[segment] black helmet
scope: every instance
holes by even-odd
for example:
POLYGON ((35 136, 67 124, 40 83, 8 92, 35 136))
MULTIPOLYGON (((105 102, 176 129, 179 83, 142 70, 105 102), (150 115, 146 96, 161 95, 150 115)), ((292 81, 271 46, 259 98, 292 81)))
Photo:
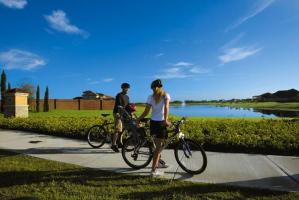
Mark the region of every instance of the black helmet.
POLYGON ((159 79, 154 80, 151 84, 151 88, 159 87, 160 88, 163 86, 161 80, 159 79))
POLYGON ((130 88, 130 84, 128 83, 122 83, 121 86, 122 89, 126 88, 130 88))

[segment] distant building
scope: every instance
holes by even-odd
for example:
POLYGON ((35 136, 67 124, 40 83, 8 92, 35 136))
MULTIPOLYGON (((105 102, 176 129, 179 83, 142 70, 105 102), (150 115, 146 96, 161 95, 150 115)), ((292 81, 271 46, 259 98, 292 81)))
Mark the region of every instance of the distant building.
POLYGON ((84 91, 82 95, 83 96, 73 98, 76 99, 94 100, 98 99, 101 100, 113 100, 114 98, 110 96, 106 95, 102 93, 96 93, 90 90, 86 90, 88 91, 84 91))

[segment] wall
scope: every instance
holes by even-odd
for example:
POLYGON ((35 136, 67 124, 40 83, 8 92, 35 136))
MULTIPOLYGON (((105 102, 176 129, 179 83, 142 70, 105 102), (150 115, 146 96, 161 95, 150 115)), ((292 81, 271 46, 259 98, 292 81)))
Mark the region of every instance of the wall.
MULTIPOLYGON (((95 100, 71 99, 49 99, 49 109, 51 110, 55 109, 68 110, 109 110, 113 109, 115 100, 95 100)), ((31 110, 35 110, 36 108, 36 102, 37 101, 33 100, 30 102, 30 106, 29 109, 31 110)), ((40 100, 40 111, 43 111, 44 100, 40 100)))

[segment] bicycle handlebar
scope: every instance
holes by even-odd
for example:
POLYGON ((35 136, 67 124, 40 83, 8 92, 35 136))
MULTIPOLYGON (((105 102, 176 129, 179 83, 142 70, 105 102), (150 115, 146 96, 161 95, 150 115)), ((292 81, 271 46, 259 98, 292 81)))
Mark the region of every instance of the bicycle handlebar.
POLYGON ((176 128, 179 127, 179 126, 187 121, 186 117, 182 117, 180 120, 174 121, 172 123, 176 128))

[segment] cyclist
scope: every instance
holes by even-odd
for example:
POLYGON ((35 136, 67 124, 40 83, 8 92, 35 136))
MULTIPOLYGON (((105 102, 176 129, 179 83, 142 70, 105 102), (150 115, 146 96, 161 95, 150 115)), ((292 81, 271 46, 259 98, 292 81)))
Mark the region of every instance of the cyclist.
POLYGON ((114 130, 115 130, 114 134, 112 138, 112 142, 111 149, 116 152, 119 152, 118 147, 120 147, 122 144, 122 138, 121 134, 123 129, 123 125, 122 122, 121 117, 118 111, 118 106, 127 107, 129 104, 129 97, 127 94, 129 90, 130 86, 130 84, 128 83, 122 83, 121 86, 122 91, 116 95, 114 109, 113 108, 114 124, 114 130), (117 146, 117 141, 120 144, 118 145, 117 146))
POLYGON ((147 100, 145 109, 141 116, 138 119, 138 121, 142 120, 149 112, 151 108, 152 110, 151 114, 150 129, 151 135, 155 135, 154 140, 156 148, 153 157, 152 171, 151 172, 152 176, 159 176, 163 175, 163 172, 157 170, 157 168, 161 163, 165 165, 164 161, 160 160, 162 148, 162 144, 164 140, 168 137, 167 132, 167 126, 172 124, 168 121, 169 109, 170 96, 163 90, 163 86, 161 80, 157 79, 151 83, 151 87, 153 94, 149 96, 147 100))

